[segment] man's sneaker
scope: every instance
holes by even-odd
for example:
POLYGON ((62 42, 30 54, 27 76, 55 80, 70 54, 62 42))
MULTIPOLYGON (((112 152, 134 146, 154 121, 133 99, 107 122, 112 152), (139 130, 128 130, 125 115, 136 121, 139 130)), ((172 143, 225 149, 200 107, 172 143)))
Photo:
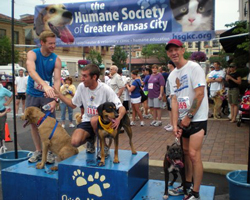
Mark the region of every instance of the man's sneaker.
POLYGON ((158 121, 154 120, 150 123, 150 126, 154 126, 154 124, 158 121))
POLYGON ((165 130, 170 132, 173 131, 173 126, 168 126, 170 127, 166 127, 165 130))
POLYGON ((162 124, 162 122, 161 121, 157 121, 154 125, 156 127, 163 125, 162 124))
POLYGON ((183 198, 183 200, 200 200, 200 197, 196 198, 198 197, 195 197, 192 193, 190 194, 186 197, 183 198))
POLYGON ((70 128, 74 128, 76 126, 72 123, 70 123, 69 126, 70 128))
POLYGON ((52 164, 55 162, 55 155, 51 152, 49 151, 47 155, 47 163, 52 164))
POLYGON ((143 126, 145 125, 144 121, 141 121, 140 125, 143 126))
POLYGON ((164 129, 166 129, 172 126, 173 125, 169 124, 165 126, 164 125, 164 129))
MULTIPOLYGON (((104 153, 106 159, 110 154, 109 148, 106 146, 104 148, 104 153)), ((101 152, 99 149, 98 154, 99 155, 97 155, 100 160, 101 158, 101 152)))
POLYGON ((148 119, 152 118, 152 114, 148 114, 147 117, 148 119))
POLYGON ((131 126, 135 126, 136 125, 134 121, 131 121, 130 124, 131 126))
POLYGON ((87 141, 87 146, 86 151, 87 153, 91 153, 91 154, 95 153, 95 148, 94 141, 87 141))
POLYGON ((27 160, 32 163, 38 162, 37 161, 42 159, 42 152, 38 151, 34 151, 36 152, 33 152, 32 156, 27 160))
POLYGON ((171 189, 168 190, 169 195, 173 196, 177 196, 182 195, 184 194, 183 187, 184 186, 179 186, 179 187, 171 189))

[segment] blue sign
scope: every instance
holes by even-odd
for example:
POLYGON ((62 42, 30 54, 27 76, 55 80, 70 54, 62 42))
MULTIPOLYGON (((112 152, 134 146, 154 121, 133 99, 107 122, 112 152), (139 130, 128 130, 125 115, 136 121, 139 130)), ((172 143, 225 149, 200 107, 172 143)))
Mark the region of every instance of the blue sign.
POLYGON ((184 4, 179 1, 165 0, 128 0, 124 1, 118 0, 106 0, 102 1, 86 1, 79 3, 56 4, 50 5, 44 5, 36 6, 35 11, 35 16, 34 20, 35 28, 34 32, 38 43, 38 38, 41 33, 46 30, 52 30, 57 36, 57 46, 99 46, 122 45, 147 44, 154 43, 165 43, 174 38, 179 39, 184 42, 187 41, 204 41, 212 39, 215 35, 214 30, 214 0, 203 0, 205 1, 192 0, 184 4))

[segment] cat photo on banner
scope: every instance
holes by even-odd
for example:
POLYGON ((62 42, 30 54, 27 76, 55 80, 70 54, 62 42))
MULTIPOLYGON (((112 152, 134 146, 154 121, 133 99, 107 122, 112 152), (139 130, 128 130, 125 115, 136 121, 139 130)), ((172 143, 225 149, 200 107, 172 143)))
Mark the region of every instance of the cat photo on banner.
POLYGON ((214 0, 170 0, 170 7, 172 11, 173 16, 172 31, 192 32, 195 31, 209 31, 214 29, 214 0))

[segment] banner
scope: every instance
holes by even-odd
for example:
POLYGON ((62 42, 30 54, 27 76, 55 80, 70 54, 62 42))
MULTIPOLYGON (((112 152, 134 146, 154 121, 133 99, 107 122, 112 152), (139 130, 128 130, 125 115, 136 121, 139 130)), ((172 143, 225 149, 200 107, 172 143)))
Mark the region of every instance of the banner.
POLYGON ((174 38, 184 42, 189 41, 207 41, 215 37, 214 26, 214 0, 191 0, 187 1, 167 0, 108 0, 100 1, 86 1, 79 3, 56 4, 50 5, 40 5, 35 7, 34 28, 34 32, 37 44, 39 43, 38 36, 45 30, 52 30, 57 36, 57 46, 99 46, 122 45, 147 44, 154 43, 165 43, 174 38))

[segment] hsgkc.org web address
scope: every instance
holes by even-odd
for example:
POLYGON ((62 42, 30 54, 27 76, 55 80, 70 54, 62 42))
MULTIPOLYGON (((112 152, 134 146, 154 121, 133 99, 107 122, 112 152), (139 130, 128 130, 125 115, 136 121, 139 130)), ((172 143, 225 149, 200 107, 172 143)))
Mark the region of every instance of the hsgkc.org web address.
POLYGON ((212 34, 210 33, 196 33, 198 34, 192 33, 187 33, 177 34, 173 33, 173 39, 177 39, 183 41, 183 42, 188 41, 203 40, 211 40, 212 38, 212 34))

